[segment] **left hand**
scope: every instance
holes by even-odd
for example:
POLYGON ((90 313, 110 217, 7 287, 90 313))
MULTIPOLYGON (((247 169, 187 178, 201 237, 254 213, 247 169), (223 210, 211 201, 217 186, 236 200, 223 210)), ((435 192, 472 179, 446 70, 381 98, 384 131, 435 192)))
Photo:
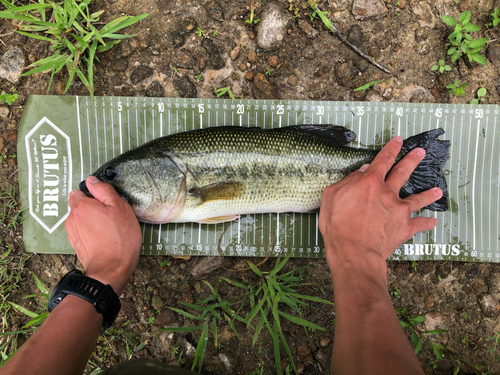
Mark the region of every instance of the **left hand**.
POLYGON ((142 243, 142 235, 138 221, 131 208, 116 192, 111 185, 103 182, 90 175, 86 183, 89 190, 95 199, 87 197, 84 193, 78 190, 72 191, 68 197, 68 201, 71 211, 65 223, 69 241, 75 250, 80 261, 86 270, 85 275, 93 278, 105 284, 110 284, 118 296, 123 292, 128 281, 137 264, 142 243))

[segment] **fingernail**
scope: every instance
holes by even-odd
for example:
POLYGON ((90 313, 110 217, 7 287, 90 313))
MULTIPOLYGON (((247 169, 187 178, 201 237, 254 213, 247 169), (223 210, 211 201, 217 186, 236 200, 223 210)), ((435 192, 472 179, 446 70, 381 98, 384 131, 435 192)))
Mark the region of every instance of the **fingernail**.
POLYGON ((403 141, 401 137, 397 136, 393 138, 394 140, 401 144, 403 143, 403 141))
POLYGON ((94 176, 90 176, 87 178, 87 182, 92 183, 90 184, 94 184, 100 182, 100 180, 94 176))
POLYGON ((362 173, 363 172, 367 169, 368 169, 369 165, 370 164, 366 164, 362 165, 359 169, 362 173))
POLYGON ((417 148, 416 151, 417 155, 420 157, 424 157, 426 154, 425 150, 421 148, 417 148))
POLYGON ((433 192, 436 197, 441 197, 442 195, 442 190, 439 188, 433 188, 433 192))
POLYGON ((434 218, 435 227, 437 225, 439 221, 438 220, 437 218, 434 218))
POLYGON ((76 193, 76 191, 72 191, 68 194, 67 199, 68 203, 72 196, 74 196, 76 193))

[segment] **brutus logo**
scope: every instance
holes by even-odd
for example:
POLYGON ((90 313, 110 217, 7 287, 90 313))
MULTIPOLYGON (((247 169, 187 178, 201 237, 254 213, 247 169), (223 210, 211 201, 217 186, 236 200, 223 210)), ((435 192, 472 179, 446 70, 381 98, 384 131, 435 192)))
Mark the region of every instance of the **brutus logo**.
POLYGON ((456 256, 460 255, 460 244, 449 245, 451 244, 404 244, 402 248, 403 252, 401 255, 409 256, 414 255, 422 255, 447 256, 456 256))
POLYGON ((66 196, 71 190, 71 150, 69 137, 44 116, 25 137, 28 163, 29 179, 29 206, 30 214, 51 234, 65 219, 69 213, 66 196))

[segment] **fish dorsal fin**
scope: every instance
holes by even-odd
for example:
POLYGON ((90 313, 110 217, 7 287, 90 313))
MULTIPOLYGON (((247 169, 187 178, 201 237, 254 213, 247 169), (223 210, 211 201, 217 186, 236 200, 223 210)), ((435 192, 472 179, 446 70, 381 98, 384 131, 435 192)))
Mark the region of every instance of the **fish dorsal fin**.
POLYGON ((220 200, 231 200, 236 199, 240 197, 245 193, 246 187, 243 183, 235 181, 225 181, 212 184, 197 188, 194 188, 189 191, 190 195, 201 199, 200 204, 211 201, 220 200))
POLYGON ((314 124, 310 125, 301 125, 291 126, 280 128, 284 130, 289 130, 307 133, 318 137, 326 140, 334 146, 342 146, 355 140, 356 134, 350 130, 342 126, 334 125, 327 125, 314 124))

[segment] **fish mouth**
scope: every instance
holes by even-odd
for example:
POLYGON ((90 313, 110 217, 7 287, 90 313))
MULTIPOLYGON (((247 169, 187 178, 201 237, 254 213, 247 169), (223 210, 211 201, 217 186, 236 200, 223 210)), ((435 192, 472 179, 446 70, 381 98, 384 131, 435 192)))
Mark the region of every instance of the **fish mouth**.
POLYGON ((79 187, 80 190, 85 193, 88 197, 93 198, 95 197, 89 192, 86 183, 85 179, 84 181, 80 182, 79 187))

